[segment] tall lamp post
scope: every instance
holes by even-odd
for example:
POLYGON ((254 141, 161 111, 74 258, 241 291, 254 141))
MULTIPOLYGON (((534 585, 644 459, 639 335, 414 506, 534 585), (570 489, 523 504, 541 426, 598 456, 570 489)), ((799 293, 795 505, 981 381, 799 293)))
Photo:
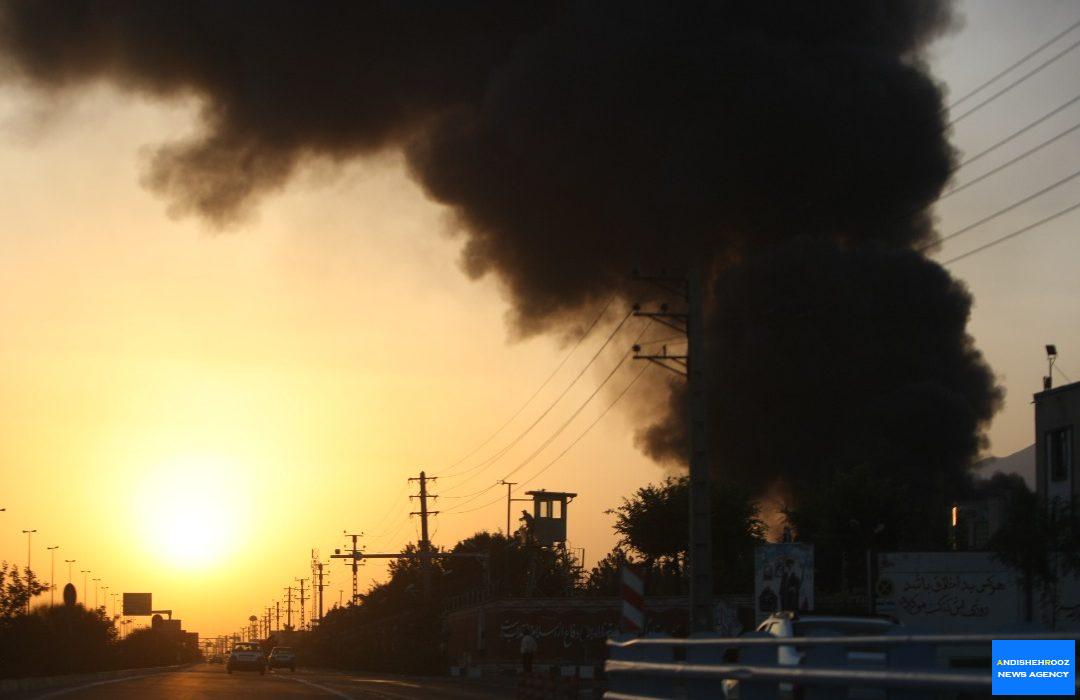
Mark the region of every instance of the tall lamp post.
POLYGON ((28 616, 30 612, 31 595, 29 587, 29 579, 31 567, 31 548, 32 534, 37 532, 36 528, 35 529, 22 530, 22 534, 27 534, 28 538, 27 577, 27 590, 26 613, 28 616))
POLYGON ((59 549, 59 545, 55 546, 47 546, 47 550, 50 551, 51 561, 50 586, 50 607, 55 606, 55 591, 56 587, 55 580, 55 550, 59 549))
POLYGON ((65 563, 67 563, 68 567, 68 583, 72 583, 72 564, 77 561, 74 559, 64 559, 65 563))
POLYGON ((95 602, 94 607, 95 611, 98 607, 98 588, 101 578, 100 577, 90 579, 95 583, 94 592, 94 600, 95 602))
POLYGON ((101 609, 105 610, 107 615, 107 610, 109 595, 106 591, 110 588, 107 586, 101 586, 102 594, 102 601, 101 609))
POLYGON ((88 574, 93 572, 90 570, 82 570, 79 572, 84 574, 84 580, 83 593, 84 607, 86 607, 86 602, 88 601, 89 595, 88 583, 87 580, 88 574))

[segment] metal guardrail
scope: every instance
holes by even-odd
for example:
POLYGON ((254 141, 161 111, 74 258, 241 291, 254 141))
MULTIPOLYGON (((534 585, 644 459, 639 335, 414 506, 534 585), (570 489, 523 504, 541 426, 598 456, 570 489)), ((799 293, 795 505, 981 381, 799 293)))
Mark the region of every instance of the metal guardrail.
POLYGON ((808 699, 847 697, 849 688, 869 689, 880 697, 914 700, 934 698, 938 693, 972 692, 989 694, 992 683, 991 669, 976 671, 944 669, 938 666, 937 650, 942 647, 986 647, 986 659, 990 657, 990 643, 995 640, 1076 640, 1075 633, 1007 633, 996 635, 940 635, 914 634, 899 632, 873 636, 848 636, 824 634, 815 637, 779 638, 761 632, 735 638, 703 635, 688 639, 653 636, 620 641, 608 640, 609 659, 604 666, 609 678, 609 690, 604 697, 613 700, 653 700, 661 698, 720 698, 737 693, 739 700, 777 700, 781 691, 808 699), (798 665, 781 665, 778 652, 780 647, 799 648, 806 652, 798 665), (866 647, 880 647, 872 667, 865 664, 866 647), (863 664, 853 664, 849 652, 855 646, 863 656, 863 664), (738 661, 729 658, 737 650, 738 661))

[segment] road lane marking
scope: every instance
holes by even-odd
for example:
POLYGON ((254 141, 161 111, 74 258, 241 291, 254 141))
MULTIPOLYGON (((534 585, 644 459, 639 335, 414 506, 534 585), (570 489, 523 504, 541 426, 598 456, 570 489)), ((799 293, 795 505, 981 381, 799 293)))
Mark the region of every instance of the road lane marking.
POLYGON ((165 671, 163 672, 150 673, 119 678, 102 680, 67 688, 60 689, 37 697, 36 700, 45 700, 49 698, 54 698, 94 687, 123 682, 167 674, 168 673, 175 673, 175 671, 165 671))
POLYGON ((309 681, 298 678, 294 676, 288 676, 291 680, 323 691, 347 700, 354 700, 353 697, 344 693, 329 687, 309 681))

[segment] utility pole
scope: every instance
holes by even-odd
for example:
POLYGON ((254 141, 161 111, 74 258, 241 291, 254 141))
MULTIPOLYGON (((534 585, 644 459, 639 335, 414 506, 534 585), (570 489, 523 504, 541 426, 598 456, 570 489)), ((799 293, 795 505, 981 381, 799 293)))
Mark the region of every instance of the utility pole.
POLYGON ((32 547, 31 549, 32 534, 38 531, 35 529, 22 530, 22 534, 27 534, 28 539, 27 574, 28 582, 27 586, 28 588, 26 606, 26 614, 29 615, 30 611, 31 596, 29 593, 29 578, 31 570, 31 555, 32 547))
POLYGON ((646 317, 686 334, 687 349, 685 355, 669 355, 665 345, 661 354, 641 354, 641 346, 634 346, 635 359, 645 359, 685 377, 688 383, 687 415, 690 428, 689 498, 689 533, 688 562, 690 573, 690 632, 713 632, 711 512, 711 468, 708 449, 707 396, 707 371, 704 341, 703 282, 701 268, 695 264, 685 278, 658 277, 646 278, 668 291, 680 291, 687 304, 687 313, 670 313, 663 304, 659 312, 643 312, 635 304, 634 315, 646 317))
POLYGON ((351 550, 352 560, 352 591, 351 604, 356 605, 358 602, 359 593, 358 592, 358 567, 360 559, 357 556, 358 552, 357 543, 358 538, 363 536, 363 533, 349 533, 345 532, 346 536, 352 538, 352 546, 351 550))
POLYGON ((515 482, 509 482, 501 479, 499 483, 507 487, 507 498, 506 521, 506 529, 505 531, 507 540, 509 540, 511 536, 512 487, 518 484, 515 482))
POLYGON ((300 617, 300 628, 302 631, 305 627, 305 617, 304 606, 306 599, 305 594, 304 583, 309 579, 303 578, 299 578, 295 579, 300 583, 299 599, 300 609, 299 607, 300 617))
POLYGON ((281 630, 280 621, 280 601, 275 601, 275 621, 276 629, 281 630))
POLYGON ((287 608, 287 616, 286 629, 290 631, 293 629, 292 622, 292 615, 293 587, 290 586, 285 588, 287 594, 286 598, 287 608))
POLYGON ((324 597, 323 593, 324 585, 323 581, 324 575, 324 563, 320 562, 316 562, 318 581, 318 622, 321 623, 324 613, 324 597))
POLYGON ((50 551, 51 557, 50 589, 50 607, 55 606, 55 591, 56 587, 55 580, 55 551, 59 548, 58 544, 57 546, 47 546, 47 550, 50 551))
POLYGON ((68 583, 72 583, 72 564, 78 560, 72 559, 65 559, 64 561, 68 566, 68 573, 69 575, 68 579, 68 583))
POLYGON ((419 544, 419 548, 424 594, 425 598, 430 599, 431 595, 431 545, 429 537, 429 531, 428 520, 429 516, 437 515, 439 511, 428 511, 427 498, 438 498, 427 493, 427 482, 436 480, 435 477, 428 478, 423 470, 418 477, 409 479, 409 481, 418 481, 420 493, 416 495, 411 495, 410 498, 418 498, 420 502, 420 511, 410 513, 410 515, 421 515, 421 540, 419 544))

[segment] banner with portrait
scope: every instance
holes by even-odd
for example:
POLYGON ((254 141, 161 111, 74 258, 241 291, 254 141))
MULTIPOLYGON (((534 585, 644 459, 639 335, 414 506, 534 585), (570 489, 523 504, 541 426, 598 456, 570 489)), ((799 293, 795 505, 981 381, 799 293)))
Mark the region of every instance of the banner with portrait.
POLYGON ((769 615, 778 611, 812 611, 814 607, 814 552, 812 544, 800 543, 776 543, 757 546, 755 553, 755 587, 754 602, 756 623, 759 623, 769 615))

